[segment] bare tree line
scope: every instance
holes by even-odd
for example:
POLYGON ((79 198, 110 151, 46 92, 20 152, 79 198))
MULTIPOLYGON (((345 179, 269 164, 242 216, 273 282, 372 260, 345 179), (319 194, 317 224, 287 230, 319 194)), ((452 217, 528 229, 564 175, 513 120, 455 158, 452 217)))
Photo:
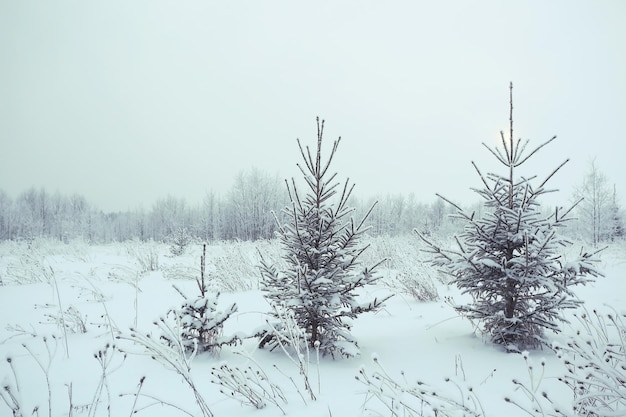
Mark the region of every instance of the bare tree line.
MULTIPOLYGON (((119 212, 105 212, 89 204, 85 197, 77 194, 65 195, 33 187, 23 192, 13 200, 6 192, 0 189, 0 240, 14 240, 44 237, 66 241, 79 238, 96 243, 105 243, 132 239, 166 241, 180 228, 185 228, 192 237, 203 241, 224 240, 252 240, 273 238, 276 227, 276 217, 281 223, 284 219, 283 210, 289 202, 284 181, 253 168, 238 174, 228 192, 223 195, 210 191, 206 192, 200 203, 190 204, 185 199, 168 195, 157 200, 150 208, 119 212)), ((449 227, 444 207, 438 200, 431 204, 420 203, 414 194, 407 196, 397 194, 365 199, 354 198, 350 203, 355 209, 354 216, 359 217, 372 201, 378 200, 378 205, 371 218, 370 234, 404 234, 416 227, 431 231, 449 227)))
MULTIPOLYGON (((65 241, 78 238, 95 243, 104 243, 134 239, 168 241, 177 230, 184 228, 191 237, 204 241, 225 240, 252 240, 273 238, 276 228, 276 218, 282 223, 284 219, 283 210, 289 203, 284 180, 254 168, 240 172, 233 181, 231 188, 223 195, 210 191, 206 192, 200 203, 191 204, 184 199, 168 195, 157 200, 150 208, 119 212, 105 212, 89 204, 84 195, 51 193, 44 189, 29 188, 12 200, 6 192, 0 189, 0 240, 14 240, 44 237, 65 241)), ((379 196, 353 197, 349 204, 355 208, 353 215, 358 220, 376 200, 378 204, 368 220, 371 235, 403 235, 416 228, 425 234, 434 233, 449 235, 459 231, 460 224, 449 216, 451 207, 434 197, 426 204, 414 193, 406 195, 398 193, 379 196)), ((584 199, 577 206, 575 225, 567 232, 595 244, 624 237, 623 217, 615 192, 593 161, 573 196, 574 200, 584 199)), ((485 208, 478 201, 471 209, 479 214, 485 208)))

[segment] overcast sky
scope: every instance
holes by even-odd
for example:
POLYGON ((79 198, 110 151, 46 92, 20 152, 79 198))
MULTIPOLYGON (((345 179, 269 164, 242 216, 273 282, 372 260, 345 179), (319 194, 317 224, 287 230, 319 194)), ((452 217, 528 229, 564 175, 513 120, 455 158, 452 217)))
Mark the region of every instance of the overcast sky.
POLYGON ((565 204, 593 158, 626 204, 626 1, 618 1, 319 1, 313 2, 279 1, 18 1, 0 0, 0 187, 13 198, 32 186, 66 194, 81 193, 94 205, 108 211, 150 207, 159 198, 171 195, 199 203, 207 190, 226 193, 237 173, 253 166, 281 178, 297 175, 298 152, 296 138, 313 146, 316 132, 315 116, 326 119, 326 141, 343 136, 334 169, 355 181, 357 194, 414 193, 423 201, 433 201, 435 191, 461 203, 478 199, 468 188, 481 186, 470 162, 474 160, 486 170, 496 167, 481 143, 495 144, 500 130, 508 128, 508 81, 514 82, 515 135, 537 145, 555 135, 559 137, 519 174, 544 176, 566 158, 572 159, 551 182, 562 191, 554 197, 565 204))

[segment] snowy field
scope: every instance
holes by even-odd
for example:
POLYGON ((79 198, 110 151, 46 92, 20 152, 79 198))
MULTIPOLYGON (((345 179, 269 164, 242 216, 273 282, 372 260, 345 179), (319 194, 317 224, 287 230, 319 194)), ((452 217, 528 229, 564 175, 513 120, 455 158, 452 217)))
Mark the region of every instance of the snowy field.
MULTIPOLYGON (((547 392, 551 400, 568 408, 573 402, 573 391, 557 379, 567 373, 563 361, 550 349, 531 351, 528 355, 510 354, 484 340, 469 321, 458 317, 448 301, 462 302, 463 296, 425 263, 417 237, 375 239, 365 261, 389 257, 381 284, 366 290, 375 296, 395 293, 379 313, 359 316, 352 331, 362 351, 356 358, 318 358, 314 349, 297 354, 257 349, 255 339, 244 339, 242 344, 224 347, 218 354, 205 353, 189 358, 167 348, 146 353, 146 346, 132 342, 131 328, 154 336, 149 341, 159 344, 160 329, 153 323, 183 302, 181 292, 191 297, 197 295, 201 245, 191 245, 183 256, 172 256, 167 245, 137 242, 92 246, 79 242, 67 244, 44 241, 0 243, 0 381, 2 385, 0 416, 154 416, 247 416, 264 417, 285 415, 310 417, 456 415, 512 416, 542 415, 521 410, 534 408, 530 397, 547 392), (415 296, 427 298, 436 295, 436 300, 420 301, 415 296)), ((207 246, 207 271, 211 293, 221 292, 217 309, 226 309, 235 301, 239 310, 224 324, 223 335, 246 335, 265 324, 270 308, 259 290, 259 274, 255 267, 260 255, 278 261, 281 252, 276 242, 253 243, 217 243, 207 246)), ((605 275, 590 286, 576 289, 591 317, 595 308, 605 326, 595 326, 619 342, 614 352, 624 367, 624 347, 605 313, 625 314, 626 286, 626 246, 615 244, 600 254, 605 275)), ((548 336, 564 346, 571 337, 587 340, 585 325, 602 322, 576 319, 568 312, 571 322, 561 334, 548 336)), ((545 415, 554 415, 544 397, 540 399, 545 415)), ((624 394, 624 385, 611 387, 624 394)), ((626 415, 623 407, 613 415, 626 415)))

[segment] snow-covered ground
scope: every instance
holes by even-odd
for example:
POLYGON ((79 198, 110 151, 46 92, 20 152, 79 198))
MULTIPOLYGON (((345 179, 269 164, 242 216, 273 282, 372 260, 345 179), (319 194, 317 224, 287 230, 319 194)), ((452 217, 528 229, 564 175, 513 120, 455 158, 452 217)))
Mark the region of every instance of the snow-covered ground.
MULTIPOLYGON (((189 375, 145 354, 145 348, 130 341, 131 327, 158 337, 160 331, 153 322, 183 301, 179 290, 191 296, 198 294, 196 279, 200 268, 201 245, 194 245, 181 257, 170 256, 166 245, 132 242, 103 246, 91 246, 77 242, 69 244, 34 241, 29 249, 27 243, 0 243, 0 381, 2 388, 0 416, 129 416, 136 410, 140 416, 202 416, 199 401, 207 404, 204 415, 227 416, 327 416, 420 415, 422 404, 410 391, 443 405, 439 415, 445 415, 446 398, 462 403, 482 416, 521 416, 529 414, 504 400, 506 396, 530 409, 531 403, 521 386, 513 383, 514 379, 539 394, 546 390, 558 403, 571 403, 572 392, 555 378, 565 374, 562 363, 550 349, 529 352, 529 357, 508 353, 484 340, 469 322, 459 317, 446 299, 463 300, 456 289, 433 277, 439 297, 436 301, 421 302, 402 292, 391 298, 379 313, 360 316, 351 331, 360 343, 361 355, 350 359, 317 358, 315 351, 305 352, 302 360, 315 400, 306 389, 298 358, 289 358, 281 351, 258 350, 253 338, 236 347, 224 347, 218 355, 204 353, 193 358, 189 375), (266 405, 262 410, 242 403, 231 390, 221 393, 214 374, 222 366, 224 378, 256 378, 258 385, 248 384, 266 405), (396 407, 394 415, 380 399, 386 399, 396 407), (381 385, 381 379, 387 382, 382 392, 372 389, 381 385)), ((254 265, 258 257, 254 243, 210 244, 206 256, 212 291, 221 290, 220 309, 236 301, 239 311, 225 323, 224 334, 247 334, 265 323, 270 308, 260 293, 254 265)), ((610 312, 610 306, 623 313, 626 296, 626 245, 613 245, 600 255, 605 276, 587 287, 576 289, 589 311, 610 312)), ((416 250, 420 241, 406 238, 394 242, 396 256, 415 256, 414 269, 421 278, 432 274, 416 250)), ((377 296, 395 292, 391 279, 385 284, 366 290, 377 296)), ((258 242, 258 249, 274 259, 278 255, 276 243, 258 242)), ((576 333, 576 320, 559 335, 549 336, 562 343, 576 333)), ((375 251, 386 245, 374 245, 375 251)))

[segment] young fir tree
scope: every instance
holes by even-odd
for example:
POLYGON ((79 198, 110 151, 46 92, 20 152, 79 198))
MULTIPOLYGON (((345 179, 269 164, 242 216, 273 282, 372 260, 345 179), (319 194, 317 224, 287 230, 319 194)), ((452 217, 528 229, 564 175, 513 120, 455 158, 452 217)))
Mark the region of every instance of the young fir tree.
POLYGON ((457 209, 455 216, 465 221, 464 232, 455 240, 458 248, 449 250, 438 247, 422 235, 417 233, 429 246, 429 251, 433 253, 433 263, 449 273, 460 290, 472 296, 471 304, 456 307, 458 312, 479 324, 494 343, 503 345, 509 351, 537 347, 545 343, 544 330, 559 332, 558 322, 566 320, 559 314, 561 310, 578 307, 583 302, 573 297, 572 287, 586 283, 591 277, 600 275, 594 268, 594 254, 584 253, 576 260, 566 262, 557 250, 570 243, 559 236, 558 229, 563 226, 571 209, 561 214, 558 209, 548 218, 542 214, 539 198, 550 190, 545 189, 546 182, 568 161, 563 162, 538 186, 533 186, 534 178, 517 177, 517 169, 539 150, 556 138, 548 140, 530 152, 526 152, 527 141, 513 140, 513 108, 511 83, 510 88, 510 129, 508 141, 501 131, 502 148, 492 148, 482 143, 506 169, 504 175, 492 174, 484 175, 472 161, 484 188, 475 190, 484 200, 485 214, 479 218, 467 214, 458 206, 445 199, 457 209))
POLYGON ((298 165, 305 179, 307 195, 300 195, 293 179, 287 186, 291 205, 283 210, 289 223, 279 226, 278 234, 284 248, 284 258, 286 265, 282 271, 262 260, 261 271, 265 295, 275 310, 274 315, 278 322, 259 332, 261 348, 266 345, 272 348, 295 342, 292 338, 286 336, 289 332, 283 319, 287 313, 306 335, 307 342, 324 354, 352 356, 358 353, 357 341, 350 334, 351 320, 361 313, 378 310, 388 297, 365 302, 358 302, 356 293, 358 289, 374 282, 379 278, 373 273, 377 265, 361 268, 357 258, 368 248, 359 242, 368 228, 363 226, 374 205, 358 224, 349 215, 354 211, 347 204, 354 186, 349 184, 349 178, 341 188, 335 174, 328 172, 341 138, 334 142, 330 155, 325 162, 322 158, 322 140, 324 123, 317 118, 317 150, 313 156, 308 146, 304 149, 298 140, 299 149, 305 166, 298 165))
POLYGON ((203 246, 200 262, 200 277, 196 279, 200 294, 195 297, 188 297, 174 285, 174 287, 185 300, 180 307, 170 309, 165 317, 160 318, 156 323, 166 332, 160 337, 170 346, 176 346, 188 353, 217 352, 223 345, 235 345, 241 342, 240 335, 223 336, 224 323, 238 310, 237 304, 233 303, 224 311, 218 311, 219 292, 210 292, 207 284, 206 261, 206 242, 203 246))
POLYGON ((174 256, 181 256, 185 251, 192 239, 192 237, 189 231, 186 227, 182 226, 176 229, 173 233, 170 238, 170 253, 174 256))

